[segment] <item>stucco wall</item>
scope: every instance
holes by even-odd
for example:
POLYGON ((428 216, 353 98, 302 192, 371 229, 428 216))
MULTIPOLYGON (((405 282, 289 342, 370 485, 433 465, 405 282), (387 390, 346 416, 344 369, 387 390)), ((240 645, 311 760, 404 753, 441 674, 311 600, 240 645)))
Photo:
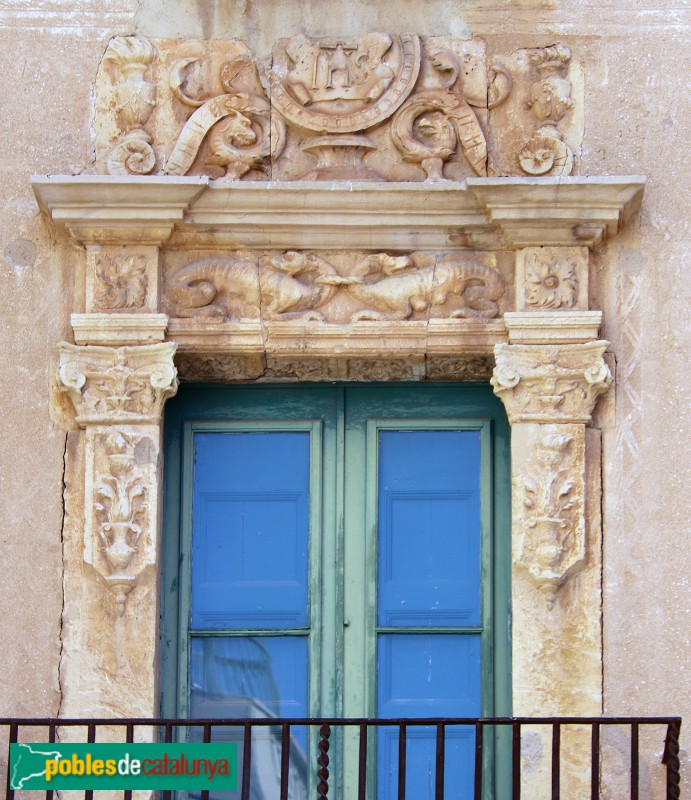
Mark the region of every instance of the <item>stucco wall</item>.
POLYGON ((393 2, 270 2, 221 3, 160 0, 94 3, 65 0, 29 4, 7 0, 0 3, 0 32, 5 75, 0 91, 4 153, 0 166, 3 206, 0 216, 0 268, 5 288, 0 339, 0 365, 4 436, 0 444, 1 486, 0 635, 4 656, 0 695, 0 713, 34 715, 56 712, 59 706, 62 487, 65 438, 57 403, 48 411, 55 342, 67 336, 73 277, 82 264, 79 250, 60 240, 39 214, 28 181, 29 174, 74 174, 93 171, 92 84, 110 36, 134 32, 153 37, 241 38, 263 56, 277 37, 300 31, 312 34, 384 30, 485 37, 490 52, 507 53, 515 49, 564 41, 585 56, 585 137, 574 173, 583 175, 644 174, 648 180, 641 217, 595 257, 593 274, 616 364, 616 396, 602 405, 596 420, 604 431, 604 712, 612 714, 686 714, 689 709, 691 645, 687 636, 691 564, 688 543, 688 383, 683 364, 688 352, 688 279, 685 271, 687 206, 684 113, 688 30, 680 3, 608 2, 495 3, 412 0, 393 2))

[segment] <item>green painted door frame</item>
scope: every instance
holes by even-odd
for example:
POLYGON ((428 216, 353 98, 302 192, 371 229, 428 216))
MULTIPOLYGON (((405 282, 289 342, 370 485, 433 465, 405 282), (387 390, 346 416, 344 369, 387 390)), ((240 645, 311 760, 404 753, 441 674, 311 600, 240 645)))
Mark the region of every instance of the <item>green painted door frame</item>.
MULTIPOLYGON (((161 617, 161 712, 166 716, 187 716, 188 708, 190 565, 192 515, 193 437, 195 432, 299 430, 311 432, 310 470, 309 631, 310 676, 308 694, 311 716, 374 716, 376 708, 376 528, 377 438, 379 430, 479 430, 482 444, 481 471, 482 666, 482 715, 502 716, 511 714, 510 639, 510 492, 509 427, 503 407, 487 385, 445 383, 441 384, 399 384, 184 386, 166 407, 161 617)), ((508 777, 495 771, 490 754, 486 759, 486 784, 491 798, 495 779, 498 787, 508 786, 508 777)), ((351 790, 347 776, 335 775, 335 797, 348 797, 351 790)), ((344 737, 344 758, 357 757, 356 743, 344 737)), ((214 635, 238 635, 232 631, 214 631, 214 635)))

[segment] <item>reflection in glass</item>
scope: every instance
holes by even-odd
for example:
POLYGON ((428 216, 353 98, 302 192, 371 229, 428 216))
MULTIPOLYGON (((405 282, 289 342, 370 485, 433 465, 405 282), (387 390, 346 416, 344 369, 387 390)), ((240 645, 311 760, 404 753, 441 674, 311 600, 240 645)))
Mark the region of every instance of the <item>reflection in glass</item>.
MULTIPOLYGON (((260 719, 280 717, 307 717, 307 638, 300 636, 268 636, 206 638, 193 636, 191 641, 190 680, 190 717, 195 718, 260 719)), ((277 727, 260 727, 252 730, 251 800, 270 800, 280 795, 281 729, 277 727)), ((293 800, 302 800, 307 797, 306 735, 304 728, 291 729, 289 797, 293 800)), ((243 728, 215 728, 212 741, 236 742, 238 746, 238 791, 218 793, 211 797, 226 800, 239 800, 242 777, 243 749, 243 728)), ((201 741, 202 731, 197 728, 191 732, 191 740, 201 741)))

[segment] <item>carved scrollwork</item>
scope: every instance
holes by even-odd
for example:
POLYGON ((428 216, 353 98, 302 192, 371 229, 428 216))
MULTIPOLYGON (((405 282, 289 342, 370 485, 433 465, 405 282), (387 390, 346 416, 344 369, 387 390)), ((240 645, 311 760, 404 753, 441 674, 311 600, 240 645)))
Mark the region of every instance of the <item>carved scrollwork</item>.
POLYGON ((522 504, 523 524, 519 563, 526 568, 540 590, 546 595, 548 608, 552 609, 558 591, 568 578, 584 566, 586 555, 583 503, 584 491, 582 439, 575 426, 546 425, 541 428, 534 446, 531 465, 526 474, 518 477, 521 494, 516 500, 522 504))
POLYGON ((609 343, 604 340, 582 344, 552 346, 526 345, 495 345, 496 366, 491 381, 495 393, 504 401, 510 422, 573 422, 588 423, 598 396, 610 388, 612 376, 602 356, 609 343))
POLYGON ((156 55, 156 49, 147 38, 136 36, 117 36, 110 41, 103 60, 116 66, 122 79, 115 87, 116 116, 118 123, 126 130, 121 140, 112 150, 107 161, 108 173, 115 175, 144 175, 153 171, 156 159, 151 143, 151 137, 144 128, 156 104, 156 85, 145 79, 146 72, 156 55))
POLYGON ((254 60, 248 55, 241 55, 225 63, 221 69, 220 82, 227 93, 206 100, 192 98, 182 89, 184 69, 196 62, 197 58, 185 58, 178 62, 171 72, 170 83, 171 89, 180 102, 197 109, 187 121, 165 166, 165 173, 173 175, 183 175, 188 173, 208 133, 209 153, 207 160, 209 164, 225 168, 225 178, 238 179, 254 168, 262 168, 269 156, 279 156, 285 137, 280 120, 271 121, 270 105, 264 94, 254 60))
POLYGON ((59 345, 60 363, 57 376, 59 389, 69 394, 77 412, 76 421, 82 426, 92 424, 113 424, 122 422, 143 423, 155 423, 159 421, 165 400, 176 393, 177 387, 177 374, 172 360, 177 346, 172 343, 114 348, 91 346, 75 346, 64 342, 59 345))
POLYGON ((499 61, 493 60, 489 66, 489 75, 488 98, 487 107, 491 109, 495 108, 503 103, 509 96, 513 87, 513 79, 509 70, 506 66, 499 61))
POLYGON ((443 180, 443 163, 454 154, 459 143, 463 153, 474 172, 479 175, 487 175, 487 147, 484 134, 470 105, 459 93, 451 90, 457 82, 460 72, 460 66, 454 54, 448 51, 439 51, 430 55, 429 59, 434 69, 440 87, 417 93, 403 104, 392 120, 391 133, 393 143, 402 154, 405 161, 421 164, 429 181, 443 180))

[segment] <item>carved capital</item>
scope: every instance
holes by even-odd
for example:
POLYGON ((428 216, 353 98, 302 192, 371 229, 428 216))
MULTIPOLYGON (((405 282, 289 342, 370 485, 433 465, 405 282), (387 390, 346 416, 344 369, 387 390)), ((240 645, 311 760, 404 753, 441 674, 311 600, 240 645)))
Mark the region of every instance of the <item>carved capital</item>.
POLYGON ((597 397, 608 389, 612 382, 612 376, 602 356, 609 342, 602 340, 581 344, 551 346, 498 344, 494 348, 496 364, 491 381, 494 391, 504 402, 510 422, 534 422, 589 423, 597 397))
POLYGON ((81 426, 98 424, 137 423, 158 424, 165 400, 176 393, 178 384, 176 370, 172 362, 177 345, 170 343, 115 348, 95 346, 76 346, 64 342, 59 344, 60 362, 57 378, 59 388, 70 396, 77 412, 76 422, 81 426))

